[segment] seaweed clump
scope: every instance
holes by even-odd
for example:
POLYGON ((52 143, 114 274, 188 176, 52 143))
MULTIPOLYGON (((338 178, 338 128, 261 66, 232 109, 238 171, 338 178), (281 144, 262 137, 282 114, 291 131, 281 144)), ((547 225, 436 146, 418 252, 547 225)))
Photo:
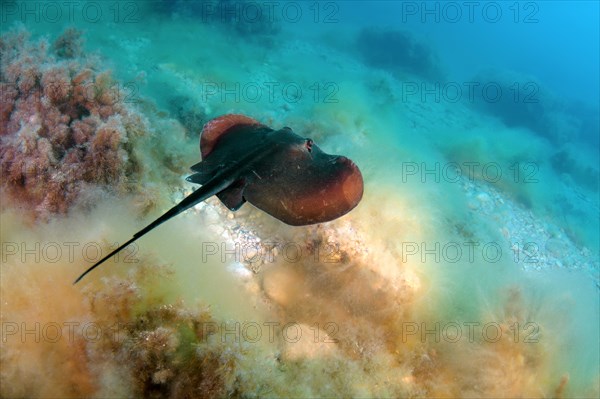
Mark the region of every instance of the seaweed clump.
POLYGON ((579 101, 570 101, 561 98, 544 85, 535 77, 511 71, 487 70, 479 73, 471 79, 477 84, 472 101, 476 109, 498 118, 508 127, 525 127, 535 134, 548 140, 553 144, 560 145, 570 142, 579 142, 586 147, 591 146, 598 147, 598 105, 589 106, 579 101))
POLYGON ((583 164, 572 151, 569 151, 569 148, 562 148, 550 157, 550 163, 553 169, 558 173, 565 173, 571 176, 574 181, 581 186, 593 191, 597 192, 599 185, 599 178, 600 174, 598 168, 594 168, 588 165, 583 164))
POLYGON ((365 63, 371 66, 388 70, 396 73, 400 72, 409 73, 429 79, 437 79, 442 76, 437 57, 431 48, 417 40, 407 32, 389 29, 385 30, 370 28, 364 28, 359 34, 356 42, 356 46, 365 63))
POLYGON ((83 44, 82 31, 74 28, 69 28, 64 31, 62 35, 57 38, 53 44, 53 50, 59 57, 72 59, 83 55, 83 44))
POLYGON ((70 28, 50 46, 46 40, 31 43, 26 30, 14 30, 0 38, 0 79, 3 83, 0 101, 0 155, 3 191, 18 204, 34 210, 35 217, 46 217, 51 214, 64 214, 85 190, 96 187, 117 194, 131 191, 131 182, 137 180, 142 168, 134 152, 135 141, 146 134, 148 127, 145 118, 127 106, 119 95, 116 84, 108 71, 99 72, 93 62, 81 55, 82 41, 80 32, 70 28))
MULTIPOLYGON (((111 366, 122 367, 120 379, 125 382, 130 395, 135 397, 156 398, 168 397, 175 398, 204 398, 227 397, 237 390, 238 358, 241 353, 237 344, 221 340, 218 333, 220 325, 205 306, 189 307, 179 300, 171 304, 155 286, 158 281, 169 280, 172 273, 169 267, 145 264, 135 269, 127 279, 115 278, 105 279, 101 287, 89 288, 87 296, 97 324, 103 333, 102 340, 87 343, 89 351, 104 359, 107 352, 112 354, 111 366)), ((108 396, 107 387, 99 387, 99 396, 108 396)))

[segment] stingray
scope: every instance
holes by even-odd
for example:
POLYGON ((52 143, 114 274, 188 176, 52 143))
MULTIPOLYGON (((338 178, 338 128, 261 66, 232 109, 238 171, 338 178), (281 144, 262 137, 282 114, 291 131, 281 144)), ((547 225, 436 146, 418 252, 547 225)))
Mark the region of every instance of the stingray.
POLYGON ((335 219, 355 208, 363 196, 363 180, 359 168, 347 157, 324 153, 311 139, 299 136, 288 127, 277 130, 268 127, 249 117, 242 115, 229 114, 214 119, 205 124, 200 136, 200 149, 202 161, 192 166, 193 173, 185 180, 202 185, 196 190, 145 228, 134 234, 133 237, 86 270, 74 283, 78 282, 90 272, 111 257, 161 224, 214 195, 231 211, 237 211, 246 201, 288 225, 299 226, 327 222, 335 219))

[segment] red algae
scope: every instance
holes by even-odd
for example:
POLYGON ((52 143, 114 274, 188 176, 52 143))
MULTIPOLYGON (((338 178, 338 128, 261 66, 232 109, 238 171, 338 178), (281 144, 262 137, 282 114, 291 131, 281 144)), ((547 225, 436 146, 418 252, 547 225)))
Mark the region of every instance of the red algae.
POLYGON ((32 210, 36 218, 44 218, 52 214, 64 214, 85 189, 96 186, 119 195, 132 189, 126 183, 137 179, 141 166, 133 151, 133 141, 147 130, 143 119, 127 106, 113 89, 115 84, 108 72, 97 72, 96 66, 81 53, 81 33, 69 28, 54 44, 51 51, 44 39, 32 44, 25 30, 12 31, 0 38, 2 95, 0 99, 0 155, 3 190, 14 203, 32 210))

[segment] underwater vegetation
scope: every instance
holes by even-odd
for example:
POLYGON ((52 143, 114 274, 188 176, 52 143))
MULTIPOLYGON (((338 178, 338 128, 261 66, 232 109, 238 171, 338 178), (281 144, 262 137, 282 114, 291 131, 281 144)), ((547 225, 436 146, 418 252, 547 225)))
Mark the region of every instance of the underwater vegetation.
POLYGON ((388 70, 394 73, 407 73, 429 79, 441 78, 442 74, 438 58, 433 49, 416 39, 409 32, 391 29, 363 28, 356 39, 356 48, 366 65, 388 70))
MULTIPOLYGON (((2 397, 138 397, 157 398, 167 396, 177 398, 192 397, 205 398, 224 397, 236 390, 235 376, 239 349, 235 342, 226 343, 208 336, 205 325, 216 326, 210 333, 217 336, 219 326, 212 317, 208 307, 199 305, 195 307, 185 306, 179 302, 166 304, 163 296, 152 287, 156 278, 169 279, 172 273, 166 266, 142 266, 125 278, 112 277, 98 286, 76 293, 80 297, 75 302, 68 291, 63 291, 63 299, 73 301, 71 311, 78 314, 81 325, 75 326, 74 335, 62 334, 51 342, 37 342, 38 349, 50 353, 41 362, 49 374, 47 378, 37 375, 37 368, 27 364, 34 348, 27 345, 3 345, 1 357, 2 365, 2 397), (80 329, 93 324, 94 334, 86 337, 80 329), (37 384, 10 383, 25 378, 37 379, 37 384)), ((55 322, 62 319, 64 310, 59 306, 53 311, 47 312, 46 318, 55 322)), ((4 294, 13 294, 12 289, 3 283, 2 287, 4 294)), ((49 289, 49 280, 39 286, 49 289)), ((21 320, 26 320, 28 315, 20 315, 21 320)))
MULTIPOLYGON (((153 256, 143 256, 135 267, 117 276, 105 277, 77 290, 69 283, 73 265, 59 264, 26 265, 12 262, 3 266, 2 292, 5 299, 2 322, 58 324, 64 329, 58 338, 54 329, 37 342, 33 339, 20 340, 20 334, 6 335, 0 354, 3 397, 242 397, 372 396, 377 397, 515 397, 524 393, 533 397, 562 397, 570 378, 553 367, 552 345, 562 345, 544 324, 532 337, 533 345, 514 332, 514 326, 540 320, 541 314, 516 288, 499 291, 500 301, 478 316, 498 327, 502 338, 491 343, 479 334, 452 335, 452 342, 436 336, 435 332, 423 338, 425 325, 434 332, 438 317, 418 309, 423 280, 408 268, 398 268, 396 255, 383 250, 388 243, 365 240, 364 227, 343 223, 331 230, 316 226, 295 235, 305 234, 306 248, 316 250, 322 242, 350 242, 354 244, 341 249, 338 263, 329 258, 315 260, 314 252, 293 264, 279 260, 262 266, 257 285, 239 286, 248 301, 269 301, 269 323, 295 326, 290 333, 274 328, 272 338, 264 330, 261 341, 236 333, 235 322, 217 316, 206 303, 190 303, 176 298, 183 287, 176 276, 182 271, 162 264, 153 256), (26 281, 34 288, 25 297, 18 292, 26 281), (38 301, 46 303, 43 314, 36 310, 38 301), (39 267, 51 268, 52 273, 36 273, 39 267), (297 328, 304 332, 300 339, 295 339, 297 328), (315 325, 324 326, 315 337, 315 325), (36 384, 15 382, 36 380, 36 384)), ((262 237, 281 237, 292 232, 269 225, 260 231, 262 237)), ((50 234, 75 226, 72 221, 54 227, 50 234)), ((263 325, 256 315, 247 322, 263 325)), ((225 229, 235 226, 225 218, 225 229)), ((235 289, 227 283, 220 289, 235 289)), ((13 228, 21 222, 9 220, 13 228)))
POLYGON ((3 187, 23 205, 34 209, 37 215, 66 212, 76 199, 88 186, 109 187, 116 192, 126 192, 128 181, 138 179, 140 166, 133 152, 135 141, 146 132, 144 123, 138 114, 131 113, 111 90, 112 81, 109 72, 97 72, 90 63, 71 59, 81 52, 79 35, 70 29, 50 47, 44 42, 33 44, 28 43, 26 33, 22 31, 3 36, 0 42, 2 61, 0 72, 4 87, 0 125, 1 137, 0 159, 2 163, 3 187))
POLYGON ((33 43, 28 40, 28 33, 24 30, 15 30, 2 36, 0 40, 2 93, 0 119, 0 159, 2 167, 2 187, 4 194, 38 217, 46 218, 52 214, 65 213, 84 193, 98 189, 117 195, 140 192, 139 182, 147 172, 145 155, 140 150, 142 137, 148 143, 153 135, 148 120, 124 101, 123 94, 109 72, 98 69, 98 61, 83 54, 81 32, 68 28, 51 46, 43 39, 33 43))
POLYGON ((570 176, 575 183, 590 190, 596 191, 600 188, 599 183, 599 179, 600 173, 598 169, 590 165, 586 165, 582 163, 572 147, 566 147, 556 152, 550 159, 552 167, 554 168, 557 173, 564 173, 570 176))
POLYGON ((557 145, 571 141, 586 141, 592 144, 597 143, 597 136, 598 118, 597 113, 585 106, 559 98, 548 89, 534 77, 507 71, 490 70, 478 74, 471 79, 474 82, 486 82, 490 85, 486 90, 474 90, 475 97, 473 102, 476 108, 500 119, 507 127, 524 127, 557 145))

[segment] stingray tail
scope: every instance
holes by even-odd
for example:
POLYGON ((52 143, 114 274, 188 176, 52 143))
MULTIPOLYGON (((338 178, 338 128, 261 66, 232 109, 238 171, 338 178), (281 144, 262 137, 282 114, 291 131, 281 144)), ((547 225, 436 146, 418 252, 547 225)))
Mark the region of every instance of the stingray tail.
POLYGON ((117 253, 161 224, 199 203, 220 192, 229 186, 230 182, 225 181, 215 182, 215 178, 198 189, 188 196, 153 222, 138 232, 134 234, 132 238, 104 257, 99 261, 89 268, 75 280, 73 284, 77 283, 93 270, 117 253))

